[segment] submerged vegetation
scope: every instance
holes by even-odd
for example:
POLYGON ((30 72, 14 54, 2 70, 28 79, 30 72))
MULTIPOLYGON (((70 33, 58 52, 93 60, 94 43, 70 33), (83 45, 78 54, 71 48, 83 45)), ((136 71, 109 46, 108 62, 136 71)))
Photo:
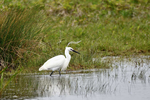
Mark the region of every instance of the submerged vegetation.
MULTIPOLYGON (((149 8, 150 10, 150 2, 147 0, 82 0, 23 0, 2 0, 0 3, 0 70, 3 70, 6 66, 8 68, 4 71, 11 72, 15 69, 20 68, 24 68, 24 72, 30 72, 37 71, 39 67, 48 59, 56 55, 60 54, 64 54, 65 46, 67 46, 67 43, 71 41, 83 41, 78 44, 69 45, 81 53, 81 56, 73 54, 70 65, 69 69, 80 69, 108 67, 108 65, 104 63, 98 62, 93 62, 93 58, 96 58, 104 56, 127 55, 142 54, 150 54, 150 43, 149 39, 150 35, 150 23, 149 19, 150 15, 149 8)), ((2 71, 0 73, 4 73, 2 71)))

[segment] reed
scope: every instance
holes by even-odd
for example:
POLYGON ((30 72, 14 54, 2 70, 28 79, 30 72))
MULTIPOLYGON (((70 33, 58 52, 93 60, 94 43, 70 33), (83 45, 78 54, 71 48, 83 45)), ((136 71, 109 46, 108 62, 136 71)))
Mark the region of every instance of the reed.
POLYGON ((43 23, 40 23, 36 18, 40 17, 38 13, 39 12, 35 10, 37 9, 17 9, 15 8, 3 13, 5 16, 2 20, 0 25, 0 41, 1 39, 0 46, 0 57, 1 61, 0 62, 3 68, 7 66, 12 69, 15 69, 17 66, 25 64, 28 59, 33 55, 34 55, 35 48, 37 45, 39 41, 39 37, 38 37, 43 26, 43 23))

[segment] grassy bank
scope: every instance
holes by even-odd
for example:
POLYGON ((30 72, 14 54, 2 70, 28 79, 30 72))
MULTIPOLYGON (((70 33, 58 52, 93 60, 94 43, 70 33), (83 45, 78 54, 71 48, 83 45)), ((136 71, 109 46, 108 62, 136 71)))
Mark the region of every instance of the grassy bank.
POLYGON ((76 0, 72 1, 68 0, 58 0, 52 1, 48 0, 34 1, 11 0, 7 2, 2 1, 0 7, 1 11, 0 28, 0 58, 1 70, 7 66, 8 66, 7 71, 11 71, 18 68, 18 67, 25 68, 24 72, 30 72, 37 71, 39 67, 48 59, 56 55, 60 54, 64 54, 65 46, 71 41, 77 41, 81 40, 80 44, 75 44, 69 45, 82 54, 80 55, 76 55, 72 53, 72 58, 69 67, 70 70, 79 69, 95 68, 108 67, 107 65, 99 62, 93 62, 92 59, 101 57, 105 56, 130 55, 136 55, 140 54, 149 55, 150 53, 150 43, 149 39, 150 31, 150 24, 149 19, 150 15, 149 8, 150 10, 150 5, 148 1, 138 0, 129 0, 125 1, 113 0, 76 0))

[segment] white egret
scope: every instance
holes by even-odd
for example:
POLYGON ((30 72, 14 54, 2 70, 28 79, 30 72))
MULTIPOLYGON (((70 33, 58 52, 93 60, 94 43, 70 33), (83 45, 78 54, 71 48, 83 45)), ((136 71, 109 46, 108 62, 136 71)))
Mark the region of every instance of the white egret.
POLYGON ((61 75, 61 71, 64 70, 66 70, 71 58, 71 54, 70 56, 69 51, 72 51, 76 53, 80 54, 80 53, 76 51, 72 48, 70 47, 66 47, 65 52, 65 56, 63 55, 59 55, 52 58, 46 61, 39 69, 39 71, 46 70, 52 70, 51 74, 49 75, 51 76, 55 70, 59 70, 59 75, 61 75))

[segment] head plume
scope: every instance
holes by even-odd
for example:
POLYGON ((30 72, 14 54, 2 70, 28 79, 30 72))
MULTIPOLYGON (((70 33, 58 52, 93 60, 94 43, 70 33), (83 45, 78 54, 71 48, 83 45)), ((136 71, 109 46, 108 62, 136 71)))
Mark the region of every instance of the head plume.
POLYGON ((76 42, 72 41, 67 44, 67 48, 70 44, 77 44, 81 42, 81 40, 76 42))

